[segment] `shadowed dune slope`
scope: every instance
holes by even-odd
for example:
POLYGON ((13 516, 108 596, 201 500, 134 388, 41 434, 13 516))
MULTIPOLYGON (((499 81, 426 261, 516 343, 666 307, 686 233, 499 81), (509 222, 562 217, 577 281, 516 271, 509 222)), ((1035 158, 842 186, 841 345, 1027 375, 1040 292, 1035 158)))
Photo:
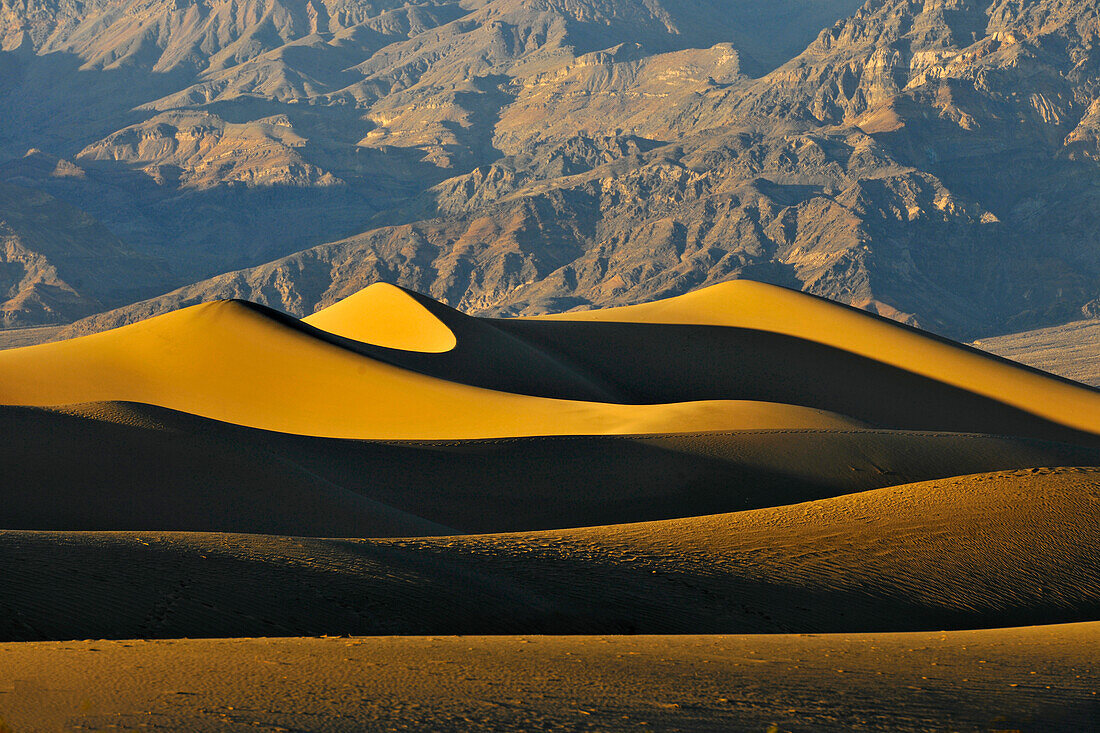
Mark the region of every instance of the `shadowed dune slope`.
POLYGON ((0 572, 6 578, 2 638, 13 640, 88 638, 358 634, 814 632, 935 629, 1065 622, 1096 618, 1100 610, 1100 469, 1035 469, 910 484, 813 502, 731 514, 574 530, 442 538, 374 540, 330 540, 225 534, 0 532, 0 572))
POLYGON ((336 536, 398 536, 452 533, 447 528, 384 505, 320 477, 298 465, 291 456, 282 456, 247 441, 224 440, 210 431, 173 428, 146 411, 115 405, 95 405, 59 412, 36 408, 0 407, 0 464, 5 467, 0 489, 0 526, 7 528, 110 530, 164 529, 336 536))
MULTIPOLYGON (((734 280, 673 298, 640 305, 506 321, 518 333, 527 333, 525 324, 544 322, 568 322, 729 327, 792 337, 881 363, 1016 409, 1041 419, 1087 433, 1100 434, 1100 391, 1038 371, 835 302, 781 287, 745 280, 734 280)), ((602 361, 612 373, 625 372, 638 380, 632 361, 602 361)), ((831 380, 830 368, 808 358, 802 363, 806 372, 831 380)), ((846 377, 856 384, 864 384, 869 394, 881 394, 882 384, 862 382, 860 373, 848 373, 846 377)), ((594 332, 602 337, 584 339, 586 351, 615 330, 609 328, 594 332)), ((623 348, 623 342, 605 342, 608 350, 623 348)), ((607 350, 591 354, 595 362, 607 356, 607 350)), ((555 347, 568 345, 560 336, 552 341, 555 347)), ((663 381, 653 375, 648 383, 663 385, 663 381)), ((930 399, 927 394, 911 399, 915 402, 930 399)), ((798 358, 788 348, 784 356, 798 358)), ((883 398, 891 402, 895 398, 888 393, 883 398)))
MULTIPOLYGON (((1012 434, 1096 444, 1100 423, 1100 392, 899 325, 855 309, 782 288, 748 281, 734 281, 668 300, 639 306, 532 319, 485 319, 468 317, 421 295, 406 292, 423 320, 446 324, 458 341, 446 354, 384 349, 364 342, 357 348, 376 359, 420 373, 472 385, 538 396, 646 404, 718 399, 763 401, 798 405, 840 413, 883 428, 1012 434)), ((376 285, 305 320, 315 325, 334 324, 334 334, 368 337, 385 309, 378 306, 396 297, 394 286, 376 285)))
POLYGON ((428 376, 373 359, 314 328, 264 308, 235 301, 223 301, 196 306, 111 331, 62 342, 0 352, 0 404, 41 406, 107 401, 143 402, 243 425, 298 434, 333 437, 393 439, 475 438, 548 434, 620 434, 742 429, 853 427, 859 422, 842 416, 800 406, 749 401, 714 401, 653 405, 628 405, 549 399, 488 390, 428 376))
POLYGON ((229 531, 349 537, 444 534, 442 525, 464 532, 495 532, 611 524, 719 513, 800 502, 897 484, 963 474, 1039 466, 1100 464, 1098 450, 1034 440, 965 434, 870 430, 745 431, 641 436, 544 437, 462 441, 396 442, 313 438, 251 429, 142 404, 99 403, 56 408, 0 407, 0 465, 5 465, 5 481, 0 484, 0 527, 12 529, 229 531), (382 505, 406 512, 404 522, 382 511, 382 505), (408 514, 432 521, 416 523, 408 514))
POLYGON ((112 331, 58 343, 0 352, 0 403, 41 406, 103 401, 144 402, 251 427, 315 436, 378 439, 461 439, 543 435, 592 435, 762 429, 839 429, 866 424, 893 429, 980 432, 1095 444, 1100 426, 1100 393, 834 303, 773 286, 739 280, 661 302, 553 319, 487 320, 467 317, 426 297, 378 284, 307 319, 332 333, 252 304, 228 301, 200 305, 112 331))
POLYGON ((904 483, 1001 470, 1100 463, 1095 437, 997 400, 894 365, 800 336, 763 330, 762 302, 776 327, 805 318, 852 320, 848 346, 884 328, 914 354, 941 348, 945 364, 974 357, 973 372, 1018 373, 1047 389, 1074 389, 1085 403, 1094 393, 831 304, 775 288, 741 283, 650 306, 658 322, 691 312, 704 323, 725 313, 754 327, 617 322, 477 319, 393 286, 377 285, 310 318, 332 332, 236 300, 198 306, 106 333, 0 354, 0 403, 0 420, 8 437, 0 446, 6 466, 0 527, 13 529, 215 531, 350 537, 520 531, 670 519, 803 502, 904 483))
POLYGON ((499 326, 498 321, 469 316, 424 295, 385 283, 375 283, 331 306, 302 319, 304 323, 348 340, 342 345, 377 360, 446 380, 495 390, 550 398, 621 403, 630 401, 616 387, 597 372, 583 367, 561 354, 519 338, 499 326), (446 349, 426 348, 432 344, 443 345, 438 334, 442 327, 452 336, 446 349), (401 328, 400 340, 390 333, 401 328))

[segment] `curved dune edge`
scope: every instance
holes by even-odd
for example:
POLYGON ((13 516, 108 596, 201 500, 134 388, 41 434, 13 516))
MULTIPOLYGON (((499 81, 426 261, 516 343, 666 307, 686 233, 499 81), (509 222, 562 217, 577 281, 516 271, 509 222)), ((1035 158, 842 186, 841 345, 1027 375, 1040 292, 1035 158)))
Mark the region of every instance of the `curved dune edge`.
MULTIPOLYGON (((393 285, 377 283, 301 321, 355 342, 349 346, 367 356, 399 367, 438 378, 491 390, 566 400, 621 403, 638 402, 682 402, 691 399, 645 400, 624 399, 615 386, 590 369, 575 362, 559 351, 517 336, 499 327, 499 322, 467 315, 425 295, 393 285), (356 328, 355 324, 372 324, 389 318, 386 305, 380 300, 399 297, 405 299, 400 307, 414 312, 407 325, 412 330, 422 327, 429 332, 444 326, 455 338, 453 346, 445 351, 409 350, 376 345, 382 338, 376 338, 369 328, 356 328), (330 312, 338 313, 339 318, 328 318, 330 312), (376 291, 382 298, 372 296, 376 291)), ((404 336, 407 345, 416 347, 417 336, 404 336)), ((704 395, 695 399, 723 399, 726 395, 704 395)))
POLYGON ((243 430, 219 430, 217 425, 202 425, 200 418, 129 404, 98 403, 57 408, 0 407, 0 433, 7 438, 0 446, 0 465, 6 466, 0 492, 0 529, 213 531, 316 536, 395 536, 456 534, 451 528, 417 517, 325 478, 296 461, 296 455, 267 449, 262 443, 239 438, 243 430))
POLYGON ((789 289, 747 280, 734 280, 664 300, 632 306, 541 316, 537 320, 583 321, 725 326, 779 333, 838 348, 916 373, 1002 402, 1073 429, 1100 434, 1100 392, 1048 376, 959 345, 933 338, 870 314, 831 301, 789 289))
POLYGON ((708 633, 919 631, 1086 621, 1100 616, 1100 469, 1029 469, 910 484, 788 506, 692 518, 570 530, 402 539, 342 540, 211 533, 11 531, 0 533, 0 573, 5 579, 5 616, 0 617, 0 640, 341 634, 708 633), (176 597, 171 610, 149 622, 167 592, 176 597))
POLYGON ((237 301, 221 301, 191 307, 111 331, 56 343, 0 352, 0 404, 42 406, 115 401, 146 403, 245 426, 312 436, 367 439, 450 439, 550 435, 598 435, 784 428, 842 428, 862 425, 857 421, 834 413, 791 405, 746 401, 712 401, 651 405, 626 405, 532 397, 469 386, 412 372, 345 349, 237 301))
POLYGON ((340 537, 387 537, 544 530, 707 515, 801 502, 948 476, 1040 466, 1100 465, 1100 451, 1061 443, 982 435, 865 429, 745 431, 635 436, 564 436, 452 441, 366 441, 314 438, 256 430, 138 403, 94 403, 57 408, 0 406, 0 466, 6 467, 0 487, 0 527, 9 529, 217 531, 340 537))
POLYGON ((325 332, 357 341, 387 348, 426 353, 444 353, 453 349, 457 344, 456 336, 448 326, 402 289, 386 283, 375 283, 332 305, 300 320, 325 332))

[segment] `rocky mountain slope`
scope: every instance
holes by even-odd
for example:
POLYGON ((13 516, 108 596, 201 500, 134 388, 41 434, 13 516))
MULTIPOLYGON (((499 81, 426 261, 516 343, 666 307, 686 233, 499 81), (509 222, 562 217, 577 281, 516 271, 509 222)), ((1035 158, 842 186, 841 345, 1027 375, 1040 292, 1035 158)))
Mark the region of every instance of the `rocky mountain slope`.
POLYGON ((39 191, 0 183, 0 325, 7 327, 38 323, 64 323, 133 297, 141 285, 150 286, 163 285, 165 281, 159 263, 130 250, 104 227, 81 211, 39 191))
POLYGON ((303 316, 379 279, 396 282, 477 314, 527 314, 650 300, 740 276, 792 286, 960 338, 1062 323, 1099 313, 1100 60, 1093 47, 1100 28, 1100 3, 1057 0, 829 0, 821 1, 493 0, 474 2, 340 2, 269 0, 243 4, 108 0, 83 5, 3 0, 0 66, 0 119, 0 180, 40 190, 93 216, 130 249, 161 262, 175 291, 134 280, 146 300, 75 324, 68 333, 93 331, 210 298, 245 297, 303 316), (28 167, 21 155, 33 145, 83 171, 80 178, 28 167))

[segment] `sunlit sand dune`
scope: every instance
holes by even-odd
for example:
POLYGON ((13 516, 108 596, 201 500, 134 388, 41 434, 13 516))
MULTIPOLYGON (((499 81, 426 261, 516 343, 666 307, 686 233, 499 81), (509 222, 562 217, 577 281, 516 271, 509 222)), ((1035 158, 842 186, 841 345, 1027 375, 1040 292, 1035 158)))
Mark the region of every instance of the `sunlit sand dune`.
POLYGON ((377 283, 302 320, 310 325, 337 336, 349 339, 344 345, 374 359, 417 372, 454 382, 519 394, 573 400, 607 402, 631 402, 612 382, 561 353, 512 334, 497 320, 471 317, 421 294, 383 283, 377 283), (398 326, 402 327, 400 342, 390 333, 398 326), (446 338, 440 336, 443 328, 451 335, 446 338))
MULTIPOLYGON (((1083 432, 1100 433, 1100 392, 957 344, 930 336, 869 313, 797 291, 746 280, 735 280, 665 300, 633 306, 547 316, 535 320, 603 323, 731 327, 784 335, 840 350, 903 370, 1007 405, 1049 421, 1083 432)), ((801 366, 813 374, 821 367, 810 360, 801 366)), ((871 393, 877 385, 864 385, 871 393)))
POLYGON ((982 350, 1084 383, 1100 389, 1100 321, 1094 318, 1020 333, 988 337, 973 341, 972 345, 982 350))
POLYGON ((368 287, 302 320, 318 329, 346 338, 382 347, 416 352, 439 353, 450 351, 458 342, 449 326, 433 314, 414 295, 395 286, 379 283, 368 287))
POLYGON ((737 280, 669 300, 629 308, 567 314, 542 319, 481 319, 468 317, 430 299, 378 284, 305 320, 318 325, 331 324, 336 334, 361 336, 360 349, 372 357, 409 370, 471 385, 538 396, 642 404, 724 399, 794 404, 843 414, 879 427, 1011 434, 1080 442, 1094 442, 1100 393, 840 305, 778 287, 737 280), (454 347, 439 355, 382 348, 369 342, 379 311, 375 304, 397 298, 403 293, 429 331, 444 323, 457 337, 454 347), (356 333, 354 323, 367 324, 356 333))
POLYGON ((0 403, 43 406, 98 401, 144 402, 251 427, 314 436, 384 439, 449 439, 552 435, 588 435, 729 430, 850 428, 864 423, 886 428, 989 432, 1089 443, 1100 428, 1100 393, 803 294, 754 283, 729 283, 668 301, 595 313, 568 314, 572 321, 472 319, 435 302, 390 286, 376 285, 299 323, 257 306, 231 301, 197 306, 103 334, 0 353, 0 403))
POLYGON ((318 331, 260 308, 233 300, 192 307, 115 330, 62 342, 0 352, 0 404, 41 406, 100 401, 144 402, 242 425, 299 434, 331 437, 393 439, 474 438, 551 434, 618 434, 739 429, 854 427, 859 421, 801 406, 743 401, 703 401, 692 403, 637 406, 549 399, 492 391, 431 377, 375 360, 319 336, 318 331))
POLYGON ((0 523, 8 528, 202 530, 352 536, 545 529, 685 517, 801 502, 908 482, 1015 468, 1098 464, 1096 437, 1034 413, 917 373, 923 353, 937 369, 955 359, 993 376, 1015 372, 1049 390, 1070 390, 1085 405, 1095 393, 835 305, 773 287, 737 282, 673 300, 598 314, 575 314, 580 320, 487 320, 467 316, 423 296, 381 283, 310 317, 305 324, 256 306, 232 301, 198 306, 107 333, 0 354, 0 402, 51 409, 0 410, 11 437, 0 448, 11 464, 0 523), (917 365, 913 370, 863 356, 883 333, 904 345, 917 365), (277 490, 285 494, 263 512, 249 512, 248 503, 277 490), (729 326, 624 322, 685 320, 729 326), (819 343, 830 332, 844 349, 819 343), (166 465, 176 466, 167 482, 160 478, 166 465), (816 331, 797 330, 816 318, 816 331))
POLYGON ((478 319, 396 286, 376 284, 301 321, 240 300, 203 304, 90 337, 0 352, 0 643, 0 669, 0 730, 160 726, 172 729, 375 729, 398 723, 426 729, 630 728, 763 729, 850 727, 925 730, 942 722, 922 694, 946 700, 962 685, 970 696, 951 700, 951 725, 962 730, 1043 722, 1077 728, 1100 712, 1091 688, 1100 602, 1100 392, 842 306, 773 286, 738 281, 643 306, 534 319, 478 319), (259 639, 373 634, 373 639, 259 639), (126 688, 95 701, 93 684, 126 688), (177 641, 61 642, 97 638, 177 641), (518 638, 506 634, 604 635, 518 638))

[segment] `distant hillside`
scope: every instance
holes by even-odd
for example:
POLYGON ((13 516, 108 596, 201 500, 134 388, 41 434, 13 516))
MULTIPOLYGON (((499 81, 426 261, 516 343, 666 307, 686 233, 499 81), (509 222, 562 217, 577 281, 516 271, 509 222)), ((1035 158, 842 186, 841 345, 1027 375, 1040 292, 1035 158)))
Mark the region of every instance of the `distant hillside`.
POLYGON ((160 262, 130 250, 102 224, 78 209, 40 191, 0 183, 0 327, 25 326, 35 324, 62 324, 101 310, 105 307, 132 299, 140 290, 165 285, 166 279, 160 262))
POLYGON ((1065 325, 1016 334, 987 338, 976 341, 972 344, 986 351, 1100 388, 1100 320, 1073 322, 1065 325))

